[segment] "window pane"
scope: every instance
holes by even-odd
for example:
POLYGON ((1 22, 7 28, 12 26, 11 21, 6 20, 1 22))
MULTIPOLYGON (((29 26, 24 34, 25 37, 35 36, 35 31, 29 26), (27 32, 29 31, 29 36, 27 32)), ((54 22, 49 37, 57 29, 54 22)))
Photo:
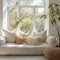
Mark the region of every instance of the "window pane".
POLYGON ((27 33, 28 31, 32 29, 32 22, 31 17, 25 17, 20 23, 20 28, 23 32, 27 33))
POLYGON ((45 23, 44 18, 40 19, 40 17, 44 12, 44 8, 36 8, 35 11, 35 22, 36 30, 39 32, 44 30, 44 21, 45 23))
POLYGON ((44 4, 43 0, 20 0, 20 5, 28 5, 39 6, 43 6, 44 4))
POLYGON ((18 19, 18 14, 16 10, 17 9, 13 9, 15 10, 9 11, 8 16, 8 23, 9 27, 8 25, 8 30, 12 31, 13 30, 17 27, 18 19))
POLYGON ((11 6, 15 6, 15 5, 17 1, 18 0, 7 0, 7 3, 9 7, 11 6))
POLYGON ((4 23, 4 26, 6 24, 7 29, 8 28, 8 30, 12 31, 13 30, 18 26, 19 23, 20 28, 23 32, 28 32, 30 29, 32 29, 32 25, 33 25, 33 23, 35 22, 35 26, 37 31, 39 31, 39 32, 41 31, 44 30, 44 19, 40 19, 40 15, 44 13, 44 8, 43 7, 39 7, 39 6, 44 6, 44 1, 43 0, 7 0, 7 2, 6 2, 7 4, 6 5, 7 5, 7 9, 6 10, 7 10, 6 13, 4 12, 6 15, 7 16, 7 19, 5 19, 5 22, 7 20, 7 23, 4 23), (36 6, 38 6, 36 7, 36 6), (7 14, 6 13, 7 13, 7 14), (8 25, 8 26, 7 25, 8 25))
POLYGON ((29 6, 27 5, 32 6, 44 6, 44 1, 42 0, 7 0, 8 6, 15 6, 16 4, 20 4, 20 6, 26 5, 29 6))
POLYGON ((20 21, 21 19, 20 24, 20 29, 24 32, 26 33, 27 32, 32 29, 32 15, 33 9, 29 8, 21 8, 20 11, 20 21))
POLYGON ((32 15, 33 9, 29 8, 20 8, 19 10, 15 9, 14 9, 11 11, 9 11, 9 16, 8 14, 9 18, 8 16, 9 22, 8 20, 9 23, 9 27, 7 28, 11 31, 15 29, 18 25, 19 23, 20 29, 24 32, 28 32, 31 28, 32 30, 32 15))

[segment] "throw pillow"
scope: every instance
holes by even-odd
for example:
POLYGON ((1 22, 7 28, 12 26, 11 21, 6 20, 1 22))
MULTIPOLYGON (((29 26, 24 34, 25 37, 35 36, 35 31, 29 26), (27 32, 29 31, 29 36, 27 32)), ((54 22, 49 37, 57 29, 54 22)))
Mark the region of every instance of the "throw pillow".
POLYGON ((7 40, 7 43, 15 43, 16 35, 15 33, 8 31, 3 29, 4 34, 7 40))
POLYGON ((17 29, 16 35, 22 37, 27 37, 31 36, 32 32, 32 30, 31 30, 26 33, 22 32, 24 31, 18 30, 17 29))
POLYGON ((16 43, 19 44, 21 44, 25 42, 26 38, 28 38, 31 34, 32 31, 30 30, 29 32, 25 33, 20 30, 17 30, 16 37, 17 35, 16 39, 16 43))
POLYGON ((23 44, 25 42, 26 38, 27 37, 21 37, 17 36, 16 39, 16 43, 19 44, 23 44))
POLYGON ((33 36, 40 36, 43 42, 46 42, 47 35, 47 31, 44 31, 40 32, 40 33, 35 31, 33 34, 33 36))
POLYGON ((41 37, 28 37, 26 40, 27 44, 34 45, 38 45, 42 43, 41 37))

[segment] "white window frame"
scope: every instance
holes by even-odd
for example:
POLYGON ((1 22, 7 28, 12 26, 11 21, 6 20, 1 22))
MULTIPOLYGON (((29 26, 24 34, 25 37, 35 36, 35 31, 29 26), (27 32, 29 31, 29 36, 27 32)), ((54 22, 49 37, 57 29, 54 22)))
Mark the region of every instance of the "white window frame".
MULTIPOLYGON (((34 29, 35 31, 35 24, 34 26, 35 16, 35 8, 44 8, 44 14, 45 12, 45 0, 44 1, 44 6, 37 6, 25 5, 20 6, 20 8, 26 8, 24 7, 29 8, 33 8, 33 16, 34 18, 33 19, 33 23, 34 29)), ((9 20, 7 16, 6 19, 6 26, 5 23, 3 27, 6 29, 8 29, 9 25, 9 21, 7 20, 9 20)), ((8 8, 10 7, 6 7, 6 8, 8 12, 8 8)), ((6 14, 7 15, 8 15, 7 11, 6 14)))

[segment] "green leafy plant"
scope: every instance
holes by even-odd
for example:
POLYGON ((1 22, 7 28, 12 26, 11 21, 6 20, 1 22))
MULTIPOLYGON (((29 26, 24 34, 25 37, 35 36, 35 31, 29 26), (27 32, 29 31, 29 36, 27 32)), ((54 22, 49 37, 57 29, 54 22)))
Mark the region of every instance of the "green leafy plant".
POLYGON ((60 36, 59 29, 57 21, 60 21, 60 5, 53 3, 49 5, 49 7, 50 13, 49 11, 50 16, 51 24, 54 25, 57 30, 57 31, 59 38, 59 47, 60 45, 60 36))
MULTIPOLYGON (((56 29, 59 37, 59 48, 60 46, 60 36, 58 24, 57 22, 60 21, 60 5, 55 3, 51 3, 49 6, 49 13, 50 21, 53 27, 54 25, 56 29)), ((46 18, 47 16, 48 15, 44 14, 39 18, 46 18)))

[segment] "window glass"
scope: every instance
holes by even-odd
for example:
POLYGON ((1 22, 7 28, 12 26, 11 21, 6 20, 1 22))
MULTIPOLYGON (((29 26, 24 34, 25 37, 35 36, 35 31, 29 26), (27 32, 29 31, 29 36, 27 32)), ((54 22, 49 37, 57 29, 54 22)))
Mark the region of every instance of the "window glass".
MULTIPOLYGON (((40 19, 40 17, 44 12, 44 0, 6 0, 7 1, 3 4, 4 6, 2 7, 5 8, 5 5, 4 4, 6 3, 6 7, 7 5, 6 11, 3 12, 4 16, 4 21, 7 23, 3 23, 4 27, 5 30, 5 26, 6 26, 8 30, 12 31, 18 27, 19 24, 20 30, 21 30, 26 33, 27 32, 32 29, 33 29, 33 25, 38 32, 39 32, 43 30, 44 30, 44 18, 40 19), (6 20, 5 18, 6 16, 6 20)), ((6 1, 4 0, 2 0, 4 1, 6 1)))
POLYGON ((17 1, 18 0, 7 0, 8 7, 15 6, 17 1))
POLYGON ((44 8, 36 8, 35 11, 35 26, 37 31, 39 32, 44 30, 44 21, 45 23, 44 18, 40 19, 40 17, 43 13, 44 15, 44 8))
POLYGON ((21 8, 20 11, 20 24, 19 22, 20 28, 21 30, 26 33, 27 32, 32 29, 32 22, 33 16, 32 12, 33 14, 33 9, 31 8, 21 8))
POLYGON ((16 10, 17 9, 13 9, 13 10, 8 12, 8 20, 9 18, 8 23, 8 30, 12 31, 13 30, 17 27, 18 21, 18 14, 16 10))
POLYGON ((20 0, 20 5, 27 5, 38 6, 43 6, 44 4, 43 0, 20 0))

